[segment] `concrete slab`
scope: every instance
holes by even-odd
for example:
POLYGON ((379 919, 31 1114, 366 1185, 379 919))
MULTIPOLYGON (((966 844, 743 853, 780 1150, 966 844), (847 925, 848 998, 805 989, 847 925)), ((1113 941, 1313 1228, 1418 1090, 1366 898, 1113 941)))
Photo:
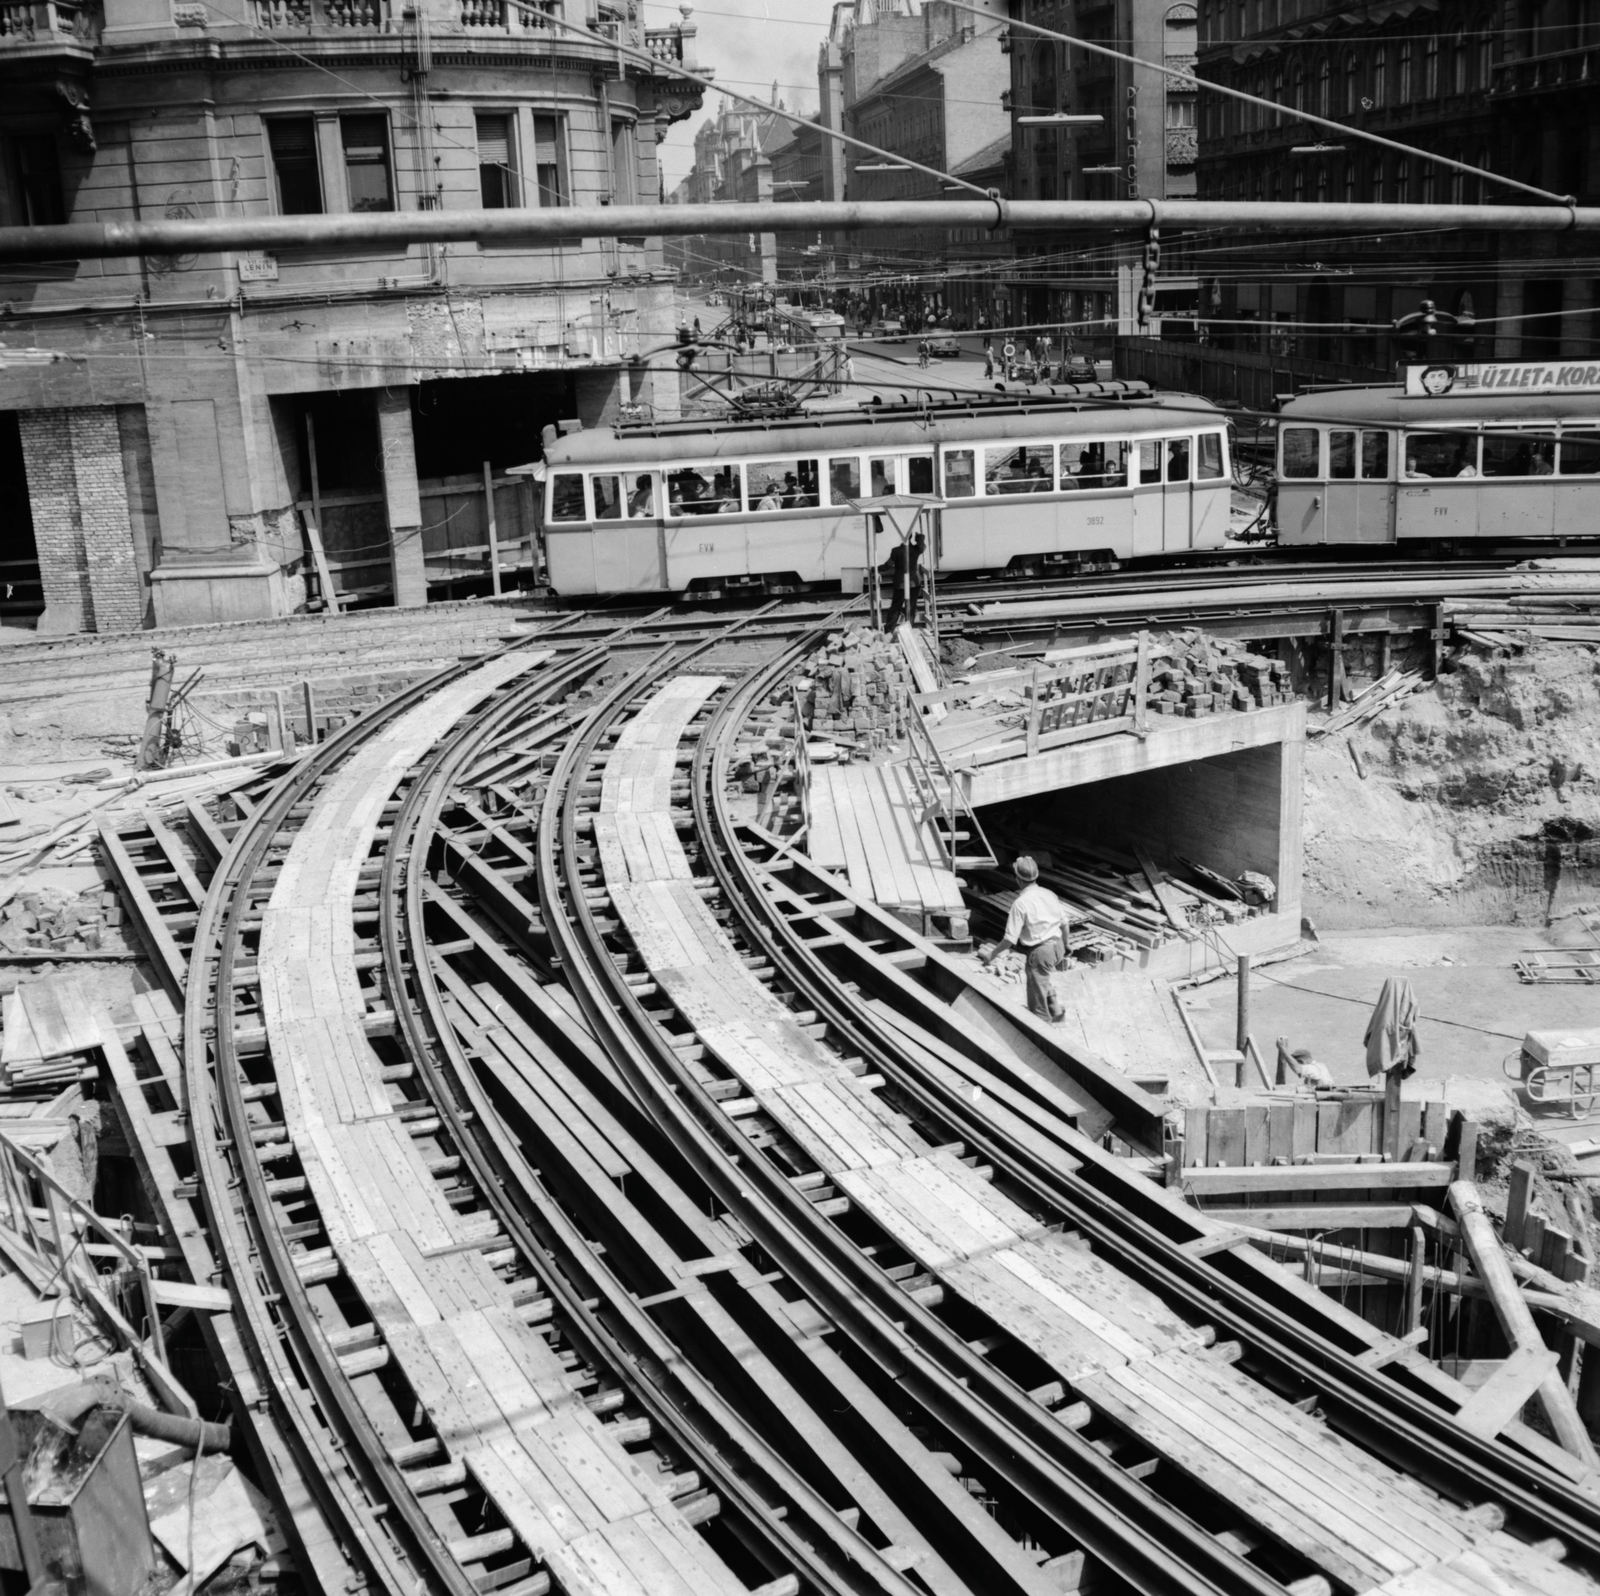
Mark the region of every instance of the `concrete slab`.
MULTIPOLYGON (((1329 1068, 1337 1085, 1366 1082, 1364 1032, 1383 980, 1392 974, 1411 980, 1422 1013, 1420 1071, 1407 1088, 1424 1079, 1455 1077, 1486 1083, 1502 1081, 1501 1062, 1529 1030, 1591 1025, 1600 1020, 1600 1000, 1592 987, 1524 985, 1512 967, 1520 952, 1556 946, 1546 935, 1528 928, 1492 927, 1397 929, 1324 933, 1318 949, 1303 959, 1255 973, 1251 993, 1251 1028, 1265 1057, 1273 1057, 1273 1038, 1286 1035, 1294 1046, 1307 1046, 1329 1068)), ((1205 988, 1213 1008, 1203 1017, 1202 1034, 1215 1047, 1231 1045, 1237 984, 1226 978, 1205 988)))

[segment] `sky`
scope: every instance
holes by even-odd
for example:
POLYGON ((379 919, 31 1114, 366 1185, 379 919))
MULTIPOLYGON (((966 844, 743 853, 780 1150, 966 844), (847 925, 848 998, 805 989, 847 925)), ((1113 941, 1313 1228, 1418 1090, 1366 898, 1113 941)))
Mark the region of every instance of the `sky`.
MULTIPOLYGON (((817 106, 816 67, 818 50, 826 36, 832 0, 712 0, 708 8, 696 5, 693 18, 698 30, 696 44, 699 66, 714 68, 717 82, 767 101, 777 80, 779 97, 787 107, 815 115, 817 106)), ((668 193, 692 167, 694 132, 721 104, 714 88, 707 91, 702 111, 674 126, 660 149, 668 193)), ((644 0, 644 17, 648 27, 670 26, 680 21, 676 0, 644 0)))

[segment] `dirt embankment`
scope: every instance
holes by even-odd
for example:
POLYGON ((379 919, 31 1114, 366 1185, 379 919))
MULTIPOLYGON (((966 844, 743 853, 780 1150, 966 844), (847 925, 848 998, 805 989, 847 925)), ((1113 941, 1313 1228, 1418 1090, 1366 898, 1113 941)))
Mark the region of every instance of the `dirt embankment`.
POLYGON ((1543 925, 1580 904, 1600 900, 1600 653, 1581 645, 1541 644, 1513 658, 1461 653, 1436 682, 1357 731, 1314 740, 1308 745, 1305 794, 1305 913, 1323 928, 1512 923, 1543 925))

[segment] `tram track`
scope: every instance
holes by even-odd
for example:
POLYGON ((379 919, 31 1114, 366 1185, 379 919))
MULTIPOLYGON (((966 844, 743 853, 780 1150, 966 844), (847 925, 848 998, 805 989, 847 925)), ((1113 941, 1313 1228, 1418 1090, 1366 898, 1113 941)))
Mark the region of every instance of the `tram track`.
MULTIPOLYGON (((924 959, 788 866, 781 843, 729 813, 724 789, 733 740, 838 612, 772 607, 719 625, 648 611, 601 631, 562 616, 518 646, 559 650, 524 671, 502 655, 464 663, 402 694, 307 755, 239 829, 208 891, 194 939, 185 1032, 186 1083, 209 1230, 239 1306, 238 1368, 259 1465, 280 1484, 303 1565, 326 1590, 358 1579, 390 1591, 576 1593, 596 1571, 528 1510, 466 1421, 515 1425, 503 1393, 448 1391, 455 1430, 423 1377, 435 1366, 351 1261, 360 1250, 304 1111, 311 1095, 269 959, 274 895, 308 823, 367 850, 347 860, 358 1029, 371 1045, 384 1104, 448 1211, 473 1223, 437 1255, 472 1257, 481 1305, 538 1335, 550 1412, 570 1410, 710 1560, 709 1588, 768 1592, 1057 1591, 1095 1583, 1150 1592, 1316 1593, 1364 1585, 1181 1472, 1074 1387, 1034 1342, 976 1314, 785 1135, 766 1102, 731 1078, 645 952, 602 860, 619 753, 665 685, 715 681, 671 737, 666 817, 691 866, 682 879, 815 1055, 860 1095, 880 1095, 907 1136, 1031 1223, 1125 1272, 1171 1311, 1189 1354, 1221 1369, 1242 1358, 1251 1380, 1288 1402, 1316 1398, 1343 1439, 1430 1482, 1450 1523, 1507 1519, 1522 1543, 1556 1534, 1585 1566, 1600 1567, 1600 1505, 1534 1461, 1461 1435, 1422 1390, 1358 1368, 1335 1320, 1308 1324, 1223 1249, 1220 1263, 1186 1249, 1158 1190, 1128 1178, 1048 1095, 996 1082, 1003 1114, 985 1113, 916 1033, 873 1021, 862 958, 904 977, 924 959), (351 802, 382 739, 448 692, 467 695, 440 724, 399 744, 367 832, 337 832, 318 806, 351 802), (468 688, 473 672, 504 665, 490 690, 468 688)), ((637 1532, 605 1525, 613 1550, 637 1532)))

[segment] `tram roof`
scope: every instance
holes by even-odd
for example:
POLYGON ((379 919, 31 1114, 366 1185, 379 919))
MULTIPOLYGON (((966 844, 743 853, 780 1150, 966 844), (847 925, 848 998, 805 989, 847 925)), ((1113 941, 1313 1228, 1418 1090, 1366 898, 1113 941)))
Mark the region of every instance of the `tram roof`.
POLYGON ((1529 394, 1489 391, 1429 397, 1408 396, 1398 384, 1368 387, 1330 388, 1298 395, 1282 404, 1279 414, 1283 421, 1301 420, 1314 423, 1347 422, 1402 427, 1435 428, 1453 423, 1475 423, 1485 421, 1559 421, 1570 418, 1594 419, 1600 412, 1600 392, 1529 394))
POLYGON ((905 449, 945 443, 1021 440, 1042 435, 1094 438, 1138 428, 1172 427, 1172 411, 1197 413, 1206 424, 1224 420, 1226 415, 1208 400, 1190 394, 1153 394, 1144 389, 1118 392, 1108 390, 1102 396, 1016 395, 1001 403, 976 398, 970 402, 929 407, 886 405, 845 412, 831 411, 769 419, 617 429, 601 428, 568 434, 546 443, 545 457, 548 467, 591 467, 613 463, 731 458, 770 453, 778 457, 830 450, 905 449))

